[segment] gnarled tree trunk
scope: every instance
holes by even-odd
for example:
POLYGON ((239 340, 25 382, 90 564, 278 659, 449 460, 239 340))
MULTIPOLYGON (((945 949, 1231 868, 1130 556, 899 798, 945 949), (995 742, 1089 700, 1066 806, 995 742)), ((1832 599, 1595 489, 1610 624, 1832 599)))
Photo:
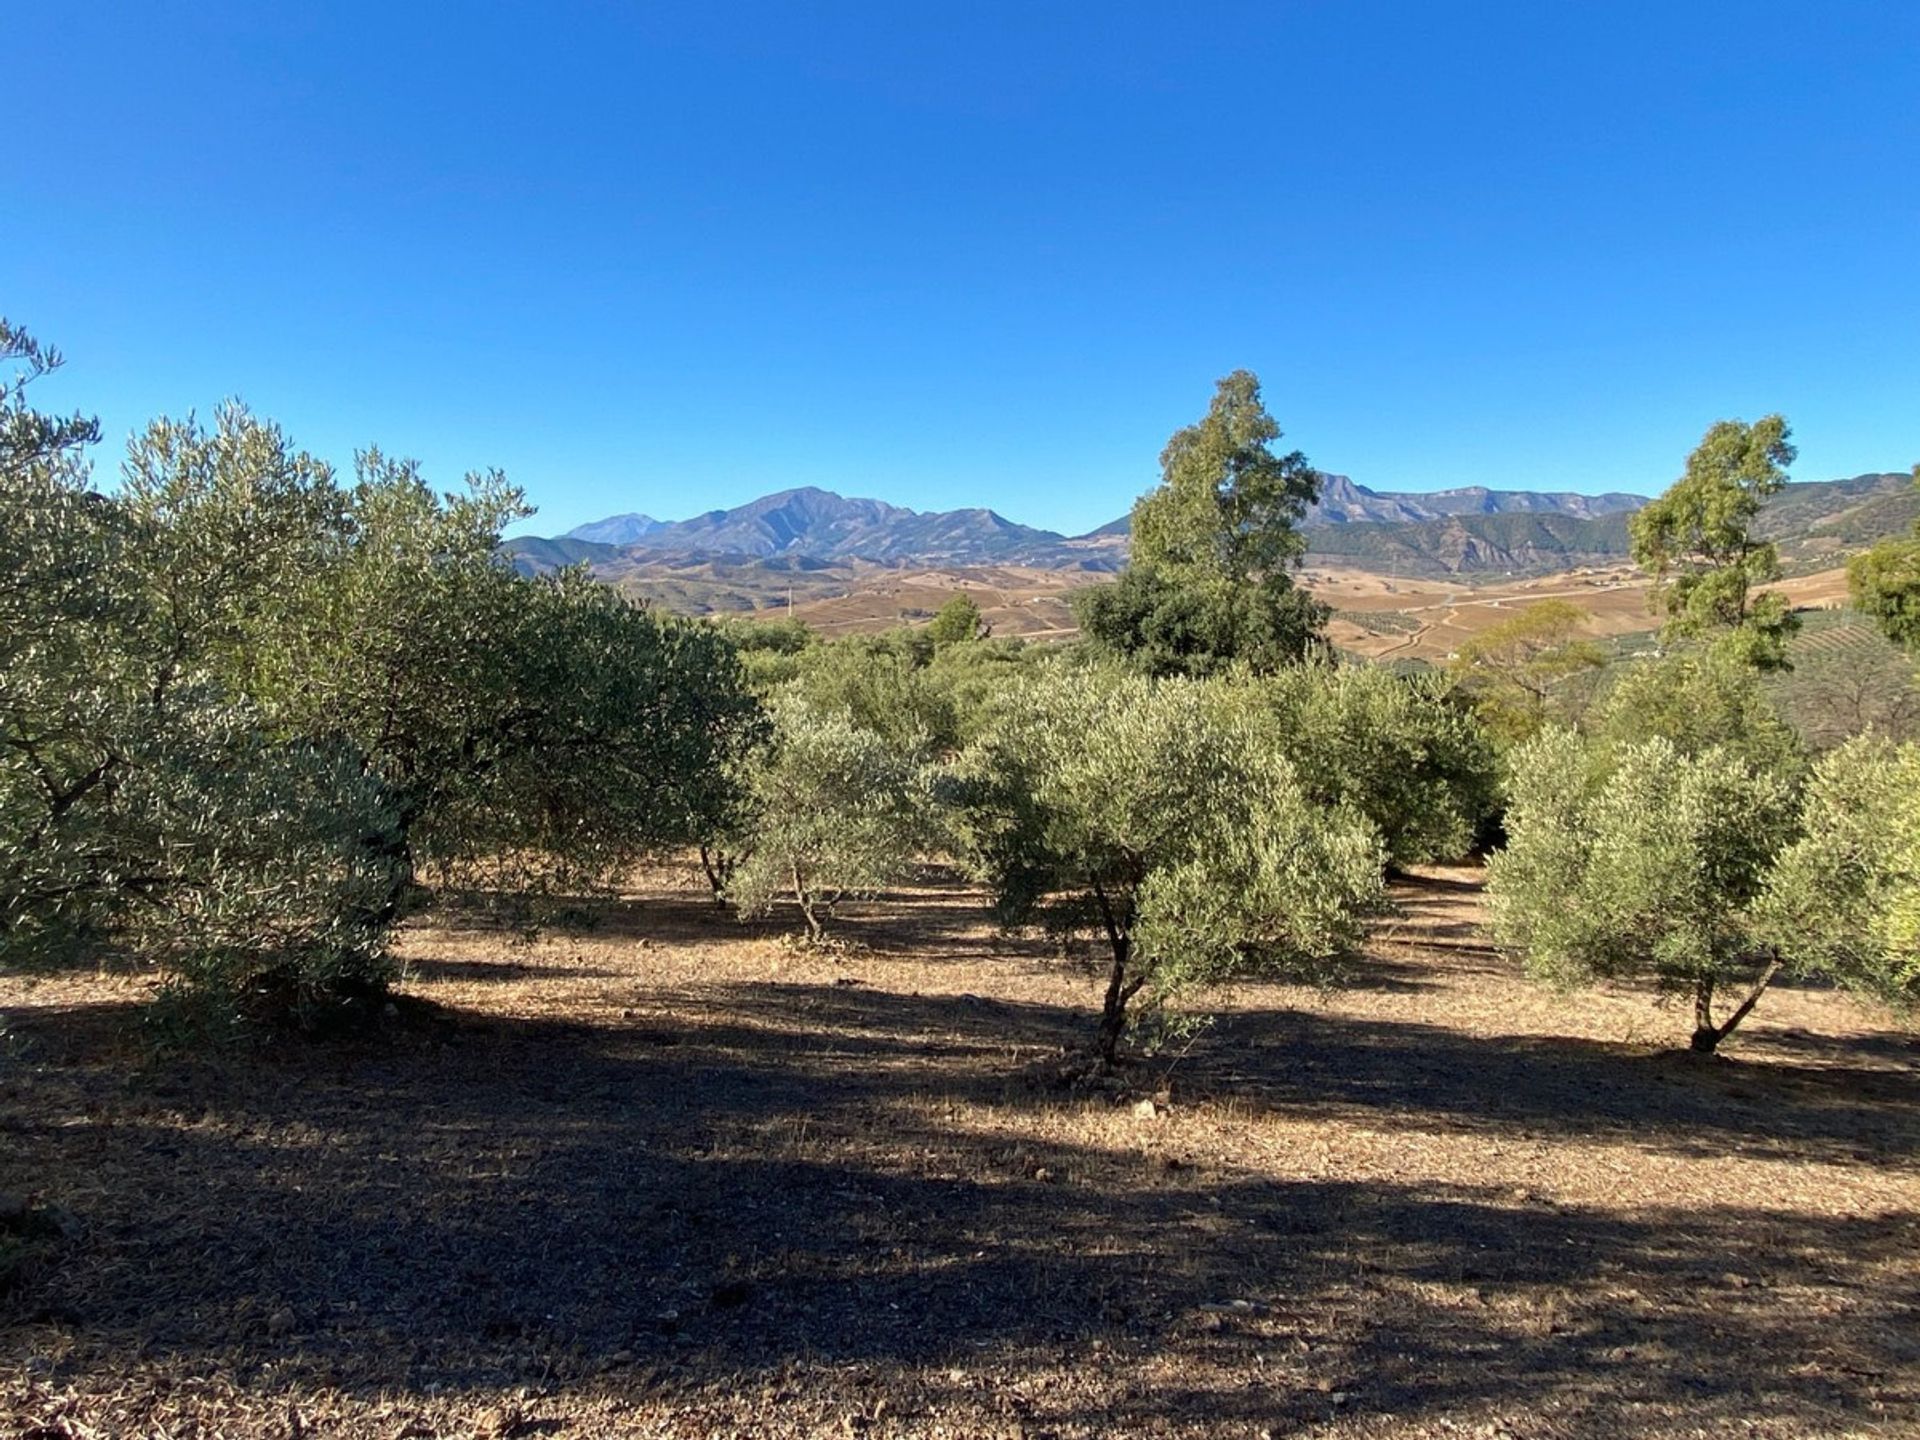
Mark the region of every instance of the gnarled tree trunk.
POLYGON ((1724 1021, 1716 1024, 1712 1016, 1714 980, 1711 975, 1704 975, 1697 981, 1694 994, 1695 1028, 1690 1041, 1690 1049, 1696 1053, 1711 1054, 1753 1009, 1779 970, 1781 961, 1777 953, 1772 953, 1758 980, 1746 996, 1724 1021))

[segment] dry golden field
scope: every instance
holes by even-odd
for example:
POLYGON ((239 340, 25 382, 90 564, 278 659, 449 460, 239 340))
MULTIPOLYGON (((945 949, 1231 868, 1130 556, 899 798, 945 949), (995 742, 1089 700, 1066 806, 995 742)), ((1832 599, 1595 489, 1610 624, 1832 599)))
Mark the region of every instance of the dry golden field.
MULTIPOLYGON (((1529 604, 1548 598, 1562 598, 1589 612, 1588 637, 1602 639, 1648 632, 1659 623, 1650 611, 1647 577, 1630 565, 1490 583, 1403 579, 1361 570, 1315 565, 1301 571, 1300 582, 1336 610, 1328 634, 1341 649, 1374 659, 1443 661, 1469 637, 1508 619, 1529 604)), ((875 567, 852 578, 835 594, 797 599, 790 613, 828 636, 874 632, 927 619, 957 593, 971 596, 996 634, 1041 639, 1063 638, 1076 633, 1069 598, 1074 589, 1109 578, 1094 573, 1011 567, 892 570, 875 567)), ((1778 586, 1799 606, 1837 606, 1846 600, 1845 570, 1835 569, 1785 580, 1778 586)), ((780 606, 755 612, 762 618, 785 618, 788 609, 780 606)))
POLYGON ((1431 870, 1403 884, 1353 983, 1330 993, 1244 985, 1190 1047, 1093 1084, 1064 1059, 1090 1035, 1096 981, 1040 944, 992 931, 980 895, 944 875, 846 916, 838 949, 810 950, 716 910, 689 868, 663 867, 527 945, 452 902, 405 936, 409 975, 381 1034, 198 1062, 144 1051, 130 1027, 150 982, 129 974, 0 981, 0 1190, 59 1206, 64 1237, 0 1302, 0 1434, 13 1437, 898 1436, 1896 1436, 1920 1431, 1920 1056, 1911 1034, 1829 992, 1771 993, 1723 1059, 1676 1055, 1687 1017, 1636 990, 1564 998, 1533 987, 1482 940, 1477 872, 1431 870))

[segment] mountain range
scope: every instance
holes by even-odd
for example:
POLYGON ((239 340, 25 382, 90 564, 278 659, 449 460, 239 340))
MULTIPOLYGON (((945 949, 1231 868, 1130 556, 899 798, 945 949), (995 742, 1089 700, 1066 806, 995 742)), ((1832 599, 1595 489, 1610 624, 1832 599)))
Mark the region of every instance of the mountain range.
MULTIPOLYGON (((615 581, 651 570, 707 566, 738 584, 755 575, 785 587, 799 577, 850 565, 892 567, 1021 566, 1060 571, 1113 572, 1125 562, 1129 525, 1125 516, 1078 537, 1023 525, 982 507, 929 513, 809 487, 774 493, 743 505, 668 523, 634 513, 611 516, 552 538, 518 537, 504 548, 530 574, 583 562, 615 581)), ((1471 487, 1422 493, 1378 492, 1339 475, 1323 475, 1321 498, 1304 520, 1311 561, 1415 575, 1442 576, 1539 573, 1620 562, 1629 552, 1627 520, 1645 498, 1618 492, 1595 496, 1471 487)), ((1904 529, 1920 511, 1909 475, 1889 473, 1790 485, 1764 509, 1760 529, 1781 542, 1788 559, 1810 563, 1904 529)))
MULTIPOLYGON (((881 564, 1021 564, 1110 571, 1122 563, 1129 524, 1126 516, 1078 537, 1023 525, 984 507, 925 513, 873 499, 849 498, 813 486, 777 492, 732 509, 713 510, 686 520, 665 522, 637 513, 619 514, 575 528, 549 542, 515 541, 512 547, 537 565, 608 558, 587 547, 678 556, 802 557, 825 561, 864 561, 881 564)), ((1363 523, 1423 523, 1458 515, 1540 514, 1590 519, 1629 512, 1646 502, 1639 496, 1501 491, 1475 487, 1418 494, 1373 491, 1341 475, 1322 476, 1322 494, 1303 522, 1308 529, 1363 523)))

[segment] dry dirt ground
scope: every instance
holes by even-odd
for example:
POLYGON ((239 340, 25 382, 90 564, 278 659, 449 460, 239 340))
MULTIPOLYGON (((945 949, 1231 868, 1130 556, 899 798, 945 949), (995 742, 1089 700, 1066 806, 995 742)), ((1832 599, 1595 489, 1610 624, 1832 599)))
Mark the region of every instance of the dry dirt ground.
MULTIPOLYGON (((1475 635, 1508 620, 1533 603, 1552 598, 1565 600, 1587 612, 1582 633, 1594 640, 1651 632, 1660 621, 1650 608, 1649 577, 1630 565, 1511 580, 1478 583, 1396 579, 1362 571, 1319 566, 1303 572, 1302 583, 1338 612, 1327 633, 1338 647, 1371 659, 1444 661, 1475 635), (1395 613, 1405 628, 1374 630, 1350 617, 1370 613, 1395 613)), ((1785 579, 1767 588, 1781 590, 1795 607, 1834 608, 1845 604, 1848 592, 1844 568, 1785 579)))
POLYGON ((1920 1434, 1920 1055, 1912 1038, 1833 994, 1792 989, 1769 996, 1726 1059, 1696 1063, 1671 1053, 1686 1020, 1638 992, 1562 998, 1532 988, 1480 940, 1474 873, 1433 871, 1406 885, 1353 984, 1330 994, 1249 985, 1184 1053, 1134 1067, 1119 1090, 1062 1085, 1062 1052, 1089 1034, 1094 981, 1041 946, 994 935, 974 893, 938 880, 847 918, 843 951, 808 951, 724 917, 676 869, 636 878, 636 892, 526 946, 448 913, 409 935, 406 998, 382 1034, 206 1063, 152 1058, 126 1037, 143 983, 115 977, 0 982, 0 1187, 58 1206, 66 1238, 0 1302, 0 1434, 11 1436, 1112 1436, 1817 1436, 1920 1434))

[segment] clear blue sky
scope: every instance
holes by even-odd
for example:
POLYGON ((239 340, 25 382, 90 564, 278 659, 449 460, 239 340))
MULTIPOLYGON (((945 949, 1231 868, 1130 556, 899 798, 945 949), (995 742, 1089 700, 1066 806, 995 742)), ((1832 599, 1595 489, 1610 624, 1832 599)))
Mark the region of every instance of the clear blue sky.
POLYGON ((1803 479, 1903 467, 1920 458, 1920 3, 1360 3, 420 4, 51 4, 10 6, 4 37, 11 99, 0 179, 0 311, 66 349, 71 367, 41 398, 99 412, 113 444, 146 419, 240 396, 337 463, 368 442, 421 458, 437 481, 497 463, 532 493, 542 533, 629 508, 673 518, 807 483, 930 509, 985 504, 1026 522, 1077 531, 1114 517, 1155 477, 1158 449, 1235 366, 1260 373, 1272 412, 1317 465, 1377 487, 1659 488, 1711 420, 1783 410, 1796 427, 1803 479))

